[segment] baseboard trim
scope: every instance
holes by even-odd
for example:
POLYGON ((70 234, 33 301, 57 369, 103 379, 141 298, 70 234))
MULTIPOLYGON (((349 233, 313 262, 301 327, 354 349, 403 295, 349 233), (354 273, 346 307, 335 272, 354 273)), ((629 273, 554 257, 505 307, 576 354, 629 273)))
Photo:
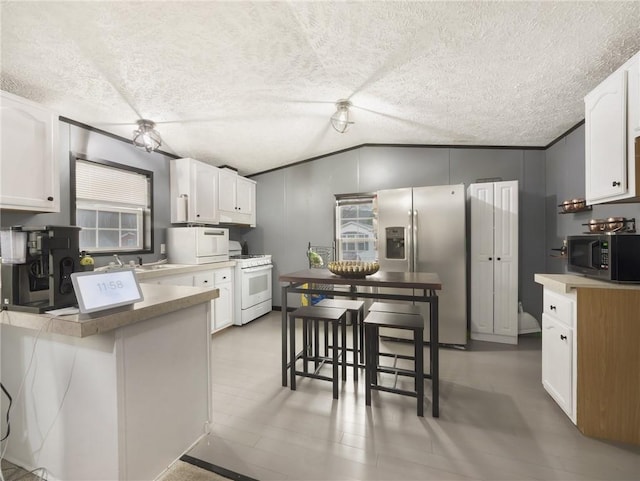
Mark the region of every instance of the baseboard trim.
POLYGON ((187 455, 180 456, 181 461, 191 464, 205 470, 218 474, 231 480, 240 481, 259 481, 254 478, 249 477, 235 472, 227 469, 187 455))

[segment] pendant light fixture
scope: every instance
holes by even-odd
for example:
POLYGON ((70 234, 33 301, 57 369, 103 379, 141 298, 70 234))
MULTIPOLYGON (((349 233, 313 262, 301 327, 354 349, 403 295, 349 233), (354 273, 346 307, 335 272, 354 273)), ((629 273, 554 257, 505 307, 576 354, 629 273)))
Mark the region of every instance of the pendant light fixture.
POLYGON ((349 120, 350 116, 349 108, 353 104, 349 101, 343 99, 336 102, 336 112, 332 115, 331 120, 331 124, 336 131, 340 133, 345 133, 351 124, 355 123, 349 120))
POLYGON ((162 140, 159 133, 155 129, 155 124, 153 121, 145 119, 141 119, 137 121, 138 127, 133 133, 133 144, 137 147, 145 150, 148 152, 156 151, 162 144, 162 140))

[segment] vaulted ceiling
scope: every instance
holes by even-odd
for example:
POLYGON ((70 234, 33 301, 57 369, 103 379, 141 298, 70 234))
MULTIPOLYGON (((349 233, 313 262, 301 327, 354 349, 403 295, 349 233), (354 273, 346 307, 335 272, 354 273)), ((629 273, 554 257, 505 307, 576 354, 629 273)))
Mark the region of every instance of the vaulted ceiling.
POLYGON ((640 49, 640 2, 398 2, 394 1, 166 2, 40 2, 2 1, 1 6, 1 88, 53 108, 63 116, 130 139, 138 118, 153 119, 164 141, 162 150, 220 165, 232 165, 247 175, 365 143, 463 145, 544 146, 584 118, 583 96, 640 49), (339 99, 350 99, 353 124, 344 135, 332 130, 329 120, 339 99))

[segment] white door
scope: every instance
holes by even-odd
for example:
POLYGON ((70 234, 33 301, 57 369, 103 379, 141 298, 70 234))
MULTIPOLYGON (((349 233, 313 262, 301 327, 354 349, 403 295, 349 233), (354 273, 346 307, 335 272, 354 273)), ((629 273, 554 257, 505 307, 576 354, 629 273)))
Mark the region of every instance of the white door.
POLYGON ((236 182, 237 174, 228 170, 221 169, 219 173, 219 209, 228 212, 235 213, 236 209, 236 182))
POLYGON ((255 193, 255 183, 248 179, 241 177, 237 177, 236 182, 236 204, 239 214, 250 215, 253 213, 253 200, 255 193))
POLYGON ((492 183, 472 184, 469 188, 471 219, 471 326, 472 332, 493 334, 494 302, 494 260, 494 187, 492 183))
POLYGON ((227 283, 216 284, 216 287, 219 291, 219 297, 213 301, 215 313, 214 332, 233 324, 233 286, 232 282, 225 282, 227 283))
POLYGON ((585 160, 586 198, 588 202, 595 202, 625 194, 627 190, 627 184, 626 101, 627 72, 623 69, 616 72, 604 81, 585 98, 585 160))
POLYGON ((217 197, 218 173, 217 168, 201 162, 193 162, 192 166, 194 183, 194 213, 195 215, 194 222, 210 223, 218 223, 219 219, 217 213, 217 197))
POLYGON ((0 205, 11 209, 41 212, 56 212, 60 211, 59 186, 58 155, 59 134, 58 129, 58 117, 53 112, 15 96, 2 92, 0 103, 1 144, 0 163, 0 205))
POLYGON ((493 334, 509 336, 517 336, 518 330, 517 308, 518 304, 518 185, 517 181, 494 183, 494 313, 493 334))
POLYGON ((572 330, 543 312, 542 319, 542 383, 545 388, 567 414, 572 418, 572 349, 572 330))

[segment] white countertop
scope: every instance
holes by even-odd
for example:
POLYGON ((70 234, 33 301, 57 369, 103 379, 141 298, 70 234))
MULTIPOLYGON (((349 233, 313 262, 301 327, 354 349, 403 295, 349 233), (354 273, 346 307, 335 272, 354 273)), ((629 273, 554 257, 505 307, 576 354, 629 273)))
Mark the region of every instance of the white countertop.
POLYGON ((640 284, 624 284, 609 282, 588 278, 583 276, 568 274, 534 274, 534 282, 541 284, 546 288, 561 293, 569 293, 572 289, 583 288, 608 289, 633 290, 640 290, 640 284))
POLYGON ((144 296, 144 300, 130 307, 110 310, 97 313, 90 317, 74 314, 55 317, 49 314, 39 314, 4 310, 0 312, 0 324, 3 324, 52 333, 75 337, 83 337, 106 332, 128 325, 156 317, 209 301, 218 297, 220 293, 218 289, 182 286, 150 284, 140 283, 144 296))
POLYGON ((233 260, 228 261, 196 265, 176 264, 159 264, 149 265, 142 271, 136 269, 136 275, 140 282, 164 276, 175 275, 212 270, 230 267, 235 267, 237 261, 233 260))

